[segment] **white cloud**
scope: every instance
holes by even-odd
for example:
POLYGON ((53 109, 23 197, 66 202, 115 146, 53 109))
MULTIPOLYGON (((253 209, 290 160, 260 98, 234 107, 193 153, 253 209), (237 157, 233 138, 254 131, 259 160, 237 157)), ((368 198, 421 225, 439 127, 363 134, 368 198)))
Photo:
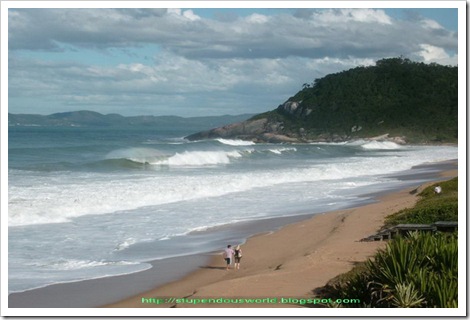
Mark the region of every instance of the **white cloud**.
POLYGON ((392 25, 392 20, 383 10, 361 9, 348 9, 343 11, 349 18, 350 16, 353 21, 357 21, 365 23, 376 23, 388 25, 392 25))
POLYGON ((221 21, 201 18, 191 10, 169 9, 165 15, 158 11, 98 9, 68 9, 27 10, 14 10, 10 14, 10 49, 47 50, 53 51, 62 50, 68 46, 91 49, 96 48, 105 49, 114 48, 137 47, 148 44, 157 45, 167 50, 193 59, 212 58, 283 58, 292 55, 315 58, 320 58, 327 55, 331 57, 363 56, 380 57, 386 52, 390 55, 405 55, 409 52, 417 52, 419 43, 426 43, 449 50, 457 50, 457 35, 444 29, 436 29, 437 25, 431 22, 415 23, 393 20, 383 10, 363 9, 336 9, 318 10, 301 18, 287 14, 281 14, 269 17, 255 12, 245 18, 232 19, 221 21))
POLYGON ((424 28, 435 29, 444 29, 439 23, 433 20, 429 19, 423 19, 422 21, 421 19, 421 24, 422 24, 424 28))
POLYGON ((182 10, 178 8, 170 8, 168 9, 167 10, 168 14, 175 14, 173 15, 181 16, 181 14, 182 10))
POLYGON ((315 11, 311 19, 316 23, 323 25, 332 25, 337 24, 341 27, 348 27, 348 23, 354 22, 365 23, 369 24, 372 23, 376 23, 384 25, 388 25, 392 24, 392 20, 383 10, 365 9, 330 9, 328 10, 315 11))
POLYGON ((194 13, 192 10, 187 10, 183 12, 183 16, 192 21, 200 20, 202 18, 195 14, 194 13))
POLYGON ((169 8, 167 12, 170 15, 187 18, 185 19, 192 21, 200 20, 202 18, 197 15, 191 10, 189 9, 184 11, 178 8, 169 8))
POLYGON ((445 51, 444 49, 434 46, 427 44, 422 44, 419 46, 423 49, 420 51, 420 55, 424 58, 425 61, 434 61, 438 59, 445 59, 449 58, 449 56, 445 51))
POLYGON ((446 65, 457 65, 457 57, 456 55, 452 57, 442 48, 438 47, 428 44, 422 44, 419 46, 423 49, 417 53, 417 54, 423 58, 425 62, 429 63, 432 62, 441 64, 446 65))
POLYGON ((192 10, 184 9, 152 10, 140 9, 27 9, 9 11, 9 25, 10 63, 9 67, 10 105, 12 112, 25 112, 37 104, 47 106, 51 112, 93 108, 126 114, 173 114, 188 115, 188 107, 201 106, 215 114, 270 111, 300 89, 303 83, 309 83, 328 74, 363 65, 371 65, 378 59, 402 55, 416 57, 422 61, 456 65, 457 56, 451 56, 448 52, 457 52, 457 34, 438 26, 430 20, 400 21, 387 16, 383 10, 363 9, 342 9, 307 11, 293 15, 287 13, 268 16, 256 13, 243 17, 221 20, 202 18, 192 10), (137 52, 145 49, 146 59, 120 61, 114 64, 100 64, 99 60, 119 50, 137 52), (71 49, 83 54, 83 61, 78 54, 69 60, 44 59, 51 52, 66 57, 71 49), (93 63, 84 63, 89 52, 97 53, 93 63))
POLYGON ((269 19, 267 16, 255 13, 248 16, 246 19, 247 22, 257 24, 261 24, 266 23, 269 19))

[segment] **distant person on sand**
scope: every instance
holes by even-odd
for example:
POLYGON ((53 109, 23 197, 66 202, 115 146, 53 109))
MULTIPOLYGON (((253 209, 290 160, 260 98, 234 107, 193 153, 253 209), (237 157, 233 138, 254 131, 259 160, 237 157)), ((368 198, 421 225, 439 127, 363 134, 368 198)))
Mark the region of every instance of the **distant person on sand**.
POLYGON ((239 269, 240 267, 240 261, 242 257, 242 251, 240 247, 240 245, 239 245, 235 248, 234 253, 234 260, 235 262, 234 267, 235 269, 239 269))
POLYGON ((230 245, 228 245, 226 249, 224 251, 224 258, 226 262, 227 265, 226 270, 229 270, 230 265, 232 261, 233 255, 234 257, 234 252, 230 245))
POLYGON ((435 187, 434 190, 435 194, 440 194, 442 191, 441 185, 440 187, 439 185, 435 187))

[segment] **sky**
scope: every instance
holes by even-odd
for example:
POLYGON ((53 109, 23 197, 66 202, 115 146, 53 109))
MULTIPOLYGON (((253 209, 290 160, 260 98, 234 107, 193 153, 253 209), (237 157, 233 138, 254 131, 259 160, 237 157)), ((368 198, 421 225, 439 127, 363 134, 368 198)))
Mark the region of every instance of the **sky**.
MULTIPOLYGON (((105 114, 118 113, 125 116, 140 115, 174 115, 186 117, 212 115, 259 113, 274 109, 300 90, 302 86, 326 75, 361 66, 372 66, 379 59, 402 56, 415 61, 456 66, 458 59, 457 7, 440 9, 420 8, 374 8, 374 2, 367 2, 371 8, 315 8, 312 0, 306 8, 222 8, 148 8, 12 8, 8 8, 8 113, 46 114, 80 110, 91 110, 105 114)), ((224 2, 213 2, 215 6, 224 2)))

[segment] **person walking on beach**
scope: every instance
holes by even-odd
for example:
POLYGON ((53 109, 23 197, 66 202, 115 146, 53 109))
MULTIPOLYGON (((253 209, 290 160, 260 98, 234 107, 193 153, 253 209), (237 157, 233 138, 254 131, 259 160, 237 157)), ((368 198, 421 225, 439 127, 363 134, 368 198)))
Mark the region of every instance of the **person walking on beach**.
POLYGON ((230 264, 231 266, 232 259, 234 255, 234 252, 230 245, 228 245, 226 249, 224 251, 224 258, 226 262, 226 270, 229 270, 230 264))
POLYGON ((234 251, 234 268, 238 270, 240 267, 240 261, 242 257, 242 251, 239 244, 237 246, 234 251))

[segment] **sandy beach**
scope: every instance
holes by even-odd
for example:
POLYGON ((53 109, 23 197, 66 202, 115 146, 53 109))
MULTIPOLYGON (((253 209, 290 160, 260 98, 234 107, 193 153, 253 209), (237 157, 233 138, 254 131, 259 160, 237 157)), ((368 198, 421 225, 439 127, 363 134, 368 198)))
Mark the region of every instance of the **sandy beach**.
POLYGON ((382 225, 385 217, 403 208, 412 206, 417 200, 415 189, 420 189, 432 182, 420 183, 415 181, 433 181, 444 180, 457 176, 457 160, 424 165, 398 174, 394 177, 406 183, 402 190, 392 190, 368 195, 368 202, 358 203, 357 207, 317 214, 269 219, 225 226, 195 234, 195 239, 213 237, 215 232, 224 234, 233 246, 247 235, 248 239, 242 246, 243 256, 240 270, 226 270, 221 253, 227 243, 221 243, 220 250, 160 260, 151 261, 152 268, 135 273, 67 283, 60 283, 28 291, 12 293, 8 298, 9 308, 94 308, 98 307, 113 308, 249 308, 257 307, 274 308, 302 308, 294 299, 311 299, 313 290, 324 285, 332 278, 351 269, 355 263, 362 261, 373 255, 378 248, 385 246, 385 242, 360 242, 359 240, 375 233, 382 225), (238 303, 224 303, 224 299, 230 299, 238 303), (214 299, 210 304, 202 299, 214 299), (274 230, 266 233, 258 230, 274 230), (240 299, 256 299, 251 302, 240 299))
MULTIPOLYGON (((154 307, 191 308, 215 308, 219 307, 232 308, 241 308, 258 307, 273 308, 277 307, 286 308, 302 307, 299 300, 311 298, 313 290, 325 285, 332 278, 351 269, 355 263, 363 261, 370 257, 381 247, 385 246, 386 242, 360 242, 359 240, 376 232, 383 224, 385 217, 402 209, 413 206, 418 199, 415 191, 435 182, 429 182, 422 185, 379 196, 377 202, 359 207, 316 215, 310 219, 288 225, 277 231, 253 236, 242 246, 243 254, 240 270, 225 270, 225 263, 220 252, 214 253, 208 263, 181 279, 145 292, 140 293, 131 298, 103 306, 110 308, 150 308, 154 307), (249 301, 242 299, 254 299, 249 301)), ((457 175, 457 169, 440 172, 440 180, 446 180, 457 175)), ((451 165, 458 166, 455 160, 451 165)))

